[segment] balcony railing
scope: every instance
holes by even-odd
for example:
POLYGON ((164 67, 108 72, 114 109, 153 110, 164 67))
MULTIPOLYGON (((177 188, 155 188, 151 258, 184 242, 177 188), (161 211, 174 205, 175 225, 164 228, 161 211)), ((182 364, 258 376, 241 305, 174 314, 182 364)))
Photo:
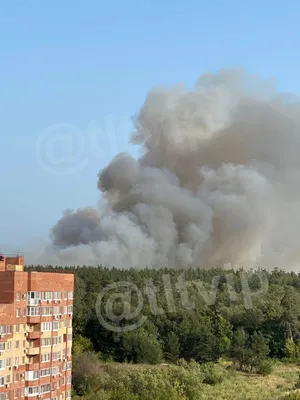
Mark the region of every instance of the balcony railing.
POLYGON ((34 356, 40 354, 40 348, 38 347, 31 347, 26 349, 27 356, 34 356))
POLYGON ((39 305, 40 301, 40 299, 36 298, 28 298, 27 301, 27 305, 34 306, 35 306, 39 305))

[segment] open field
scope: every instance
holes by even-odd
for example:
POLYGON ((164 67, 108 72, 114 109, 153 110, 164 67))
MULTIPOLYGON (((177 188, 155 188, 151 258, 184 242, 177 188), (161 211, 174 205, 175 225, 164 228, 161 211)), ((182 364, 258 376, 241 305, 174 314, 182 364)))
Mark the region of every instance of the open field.
POLYGON ((255 374, 254 375, 236 372, 230 372, 223 382, 215 386, 205 385, 203 396, 198 399, 209 400, 217 399, 224 400, 275 400, 283 399, 292 391, 297 380, 300 372, 299 366, 293 365, 286 365, 278 363, 274 369, 274 372, 268 376, 260 376, 255 374))

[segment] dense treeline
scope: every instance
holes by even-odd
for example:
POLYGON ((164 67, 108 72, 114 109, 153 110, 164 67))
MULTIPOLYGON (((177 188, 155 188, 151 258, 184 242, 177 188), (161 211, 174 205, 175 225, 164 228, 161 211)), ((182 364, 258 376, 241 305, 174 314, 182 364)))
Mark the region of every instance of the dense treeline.
POLYGON ((75 356, 87 351, 100 353, 102 360, 122 362, 155 364, 163 362, 176 364, 179 359, 201 363, 215 362, 222 357, 231 359, 236 368, 246 371, 267 372, 270 367, 269 360, 286 358, 293 359, 300 359, 300 274, 278 270, 248 272, 217 269, 212 270, 194 269, 179 270, 161 269, 126 270, 86 267, 26 267, 30 269, 75 273, 74 312, 73 330, 74 334, 74 352, 75 356), (132 312, 138 308, 135 317, 131 320, 124 318, 124 310, 132 312), (119 282, 130 282, 122 286, 119 282), (133 330, 127 330, 128 326, 133 326, 133 330), (110 285, 109 290, 102 291, 110 285))

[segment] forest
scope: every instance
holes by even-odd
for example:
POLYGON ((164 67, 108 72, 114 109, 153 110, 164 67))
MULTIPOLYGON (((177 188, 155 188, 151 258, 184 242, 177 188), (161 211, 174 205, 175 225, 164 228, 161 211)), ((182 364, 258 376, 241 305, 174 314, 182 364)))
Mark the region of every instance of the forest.
MULTIPOLYGON (((73 333, 73 386, 74 398, 91 399, 141 400, 169 398, 175 400, 192 399, 227 398, 217 386, 236 375, 235 382, 245 376, 267 377, 283 365, 290 365, 292 378, 276 385, 276 394, 270 395, 271 389, 264 394, 260 389, 253 398, 269 399, 300 399, 297 389, 300 385, 298 369, 300 362, 300 274, 276 269, 268 272, 263 270, 252 271, 215 269, 124 269, 82 266, 78 267, 26 266, 27 270, 73 273, 75 277, 73 333), (203 388, 214 390, 209 396, 203 388)), ((246 397, 236 397, 236 392, 229 397, 235 399, 246 397)))

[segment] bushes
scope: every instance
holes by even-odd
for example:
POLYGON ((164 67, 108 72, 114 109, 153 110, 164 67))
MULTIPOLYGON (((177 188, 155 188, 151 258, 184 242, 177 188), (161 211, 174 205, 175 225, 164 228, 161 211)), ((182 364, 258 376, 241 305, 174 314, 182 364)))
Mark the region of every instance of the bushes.
POLYGON ((297 389, 300 389, 300 373, 297 381, 295 385, 296 390, 297 389))
POLYGON ((73 376, 72 378, 74 391, 81 396, 87 394, 94 392, 99 389, 99 387, 106 378, 105 374, 103 373, 98 355, 94 353, 90 352, 74 355, 73 364, 73 376))
POLYGON ((273 370, 274 363, 273 361, 269 359, 266 359, 261 361, 257 369, 257 373, 264 376, 271 374, 273 370))
POLYGON ((123 400, 167 400, 200 400, 200 394, 203 389, 203 384, 216 384, 221 382, 224 376, 224 369, 213 364, 201 365, 193 361, 189 362, 183 361, 177 365, 151 366, 128 364, 121 366, 117 364, 103 364, 93 355, 89 354, 76 360, 74 372, 74 387, 77 395, 88 395, 87 399, 98 399, 99 393, 105 393, 102 399, 123 400))
POLYGON ((207 384, 214 385, 218 384, 222 382, 224 378, 224 370, 217 365, 212 363, 202 364, 201 369, 204 377, 203 379, 203 383, 207 384))
POLYGON ((282 400, 300 400, 300 392, 298 391, 294 391, 296 392, 292 392, 286 396, 283 397, 282 400))
POLYGON ((140 400, 164 400, 168 397, 168 400, 198 400, 202 385, 203 376, 199 366, 195 363, 191 363, 183 366, 162 366, 158 367, 136 366, 132 365, 126 370, 119 370, 115 375, 111 377, 114 382, 114 389, 125 387, 140 400))

